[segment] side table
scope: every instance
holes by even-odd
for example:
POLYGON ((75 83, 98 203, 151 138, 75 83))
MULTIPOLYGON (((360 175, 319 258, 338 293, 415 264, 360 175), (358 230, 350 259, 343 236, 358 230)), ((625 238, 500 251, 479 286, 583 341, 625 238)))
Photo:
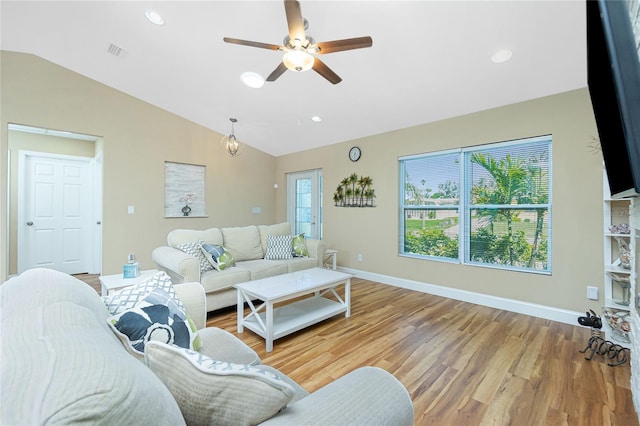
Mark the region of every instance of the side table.
POLYGON ((114 291, 123 287, 133 285, 146 279, 158 272, 155 268, 151 270, 141 271, 139 276, 134 278, 123 278, 123 273, 117 274, 104 276, 100 276, 99 280, 101 284, 101 296, 107 296, 110 291, 114 291))
POLYGON ((326 268, 331 268, 329 269, 337 270, 337 256, 338 250, 332 249, 325 249, 323 263, 326 268))

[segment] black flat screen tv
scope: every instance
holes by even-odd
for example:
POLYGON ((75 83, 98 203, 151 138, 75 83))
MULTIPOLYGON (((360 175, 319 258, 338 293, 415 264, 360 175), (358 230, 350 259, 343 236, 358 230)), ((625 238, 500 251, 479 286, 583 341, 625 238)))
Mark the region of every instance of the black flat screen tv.
MULTIPOLYGON (((640 53, 638 49, 638 35, 634 33, 632 21, 639 19, 637 15, 638 0, 587 0, 587 68, 588 86, 592 103, 612 199, 640 195, 640 53)), ((636 32, 640 31, 640 23, 636 23, 636 32)))

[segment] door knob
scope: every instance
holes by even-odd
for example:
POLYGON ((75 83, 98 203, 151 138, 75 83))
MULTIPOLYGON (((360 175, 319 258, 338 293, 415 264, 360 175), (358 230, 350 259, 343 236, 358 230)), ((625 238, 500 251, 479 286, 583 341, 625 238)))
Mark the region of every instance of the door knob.
POLYGON ((96 223, 97 225, 101 225, 101 221, 97 221, 96 223))
POLYGON ((26 224, 29 226, 32 226, 33 224, 33 222, 32 221, 28 221, 26 224))

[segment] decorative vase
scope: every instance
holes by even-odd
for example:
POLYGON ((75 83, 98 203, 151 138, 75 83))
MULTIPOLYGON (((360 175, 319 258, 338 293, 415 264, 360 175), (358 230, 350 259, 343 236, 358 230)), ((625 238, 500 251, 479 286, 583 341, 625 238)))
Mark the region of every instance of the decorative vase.
POLYGON ((190 213, 192 209, 191 209, 189 205, 185 205, 181 210, 183 214, 183 216, 189 216, 190 213))

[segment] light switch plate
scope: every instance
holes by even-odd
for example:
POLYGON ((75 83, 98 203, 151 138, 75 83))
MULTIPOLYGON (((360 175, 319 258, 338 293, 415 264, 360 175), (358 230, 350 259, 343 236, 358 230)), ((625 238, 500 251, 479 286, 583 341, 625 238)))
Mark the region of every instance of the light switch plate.
POLYGON ((593 300, 598 300, 599 298, 599 291, 598 287, 592 286, 588 286, 587 289, 587 298, 593 300))

